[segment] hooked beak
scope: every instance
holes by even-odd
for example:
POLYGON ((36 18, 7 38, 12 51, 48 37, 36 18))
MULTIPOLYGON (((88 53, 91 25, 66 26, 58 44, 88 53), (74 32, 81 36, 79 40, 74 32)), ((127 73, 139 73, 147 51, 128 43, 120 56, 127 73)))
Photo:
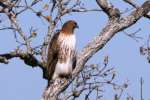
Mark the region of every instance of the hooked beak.
POLYGON ((77 26, 76 24, 76 28, 79 28, 78 24, 77 26))

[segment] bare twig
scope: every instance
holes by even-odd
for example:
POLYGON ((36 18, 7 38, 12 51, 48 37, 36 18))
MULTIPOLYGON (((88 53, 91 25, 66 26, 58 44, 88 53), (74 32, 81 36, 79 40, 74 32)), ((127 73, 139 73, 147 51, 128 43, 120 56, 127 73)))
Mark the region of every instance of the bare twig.
POLYGON ((132 33, 128 33, 125 31, 123 31, 126 35, 133 39, 134 39, 137 43, 139 39, 142 39, 142 37, 137 36, 137 32, 138 34, 141 30, 142 29, 138 29, 138 30, 132 33))
POLYGON ((129 4, 135 8, 138 8, 138 5, 137 4, 132 1, 134 0, 122 0, 125 2, 129 4))
POLYGON ((141 76, 140 83, 140 88, 141 100, 144 100, 143 95, 143 84, 144 82, 142 77, 141 76))

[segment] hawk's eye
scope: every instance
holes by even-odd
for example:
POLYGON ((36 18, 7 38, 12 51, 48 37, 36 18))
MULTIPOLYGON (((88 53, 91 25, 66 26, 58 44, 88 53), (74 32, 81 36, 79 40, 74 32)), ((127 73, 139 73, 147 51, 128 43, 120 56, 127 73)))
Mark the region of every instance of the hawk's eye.
POLYGON ((75 24, 75 28, 79 28, 78 24, 76 22, 75 24))

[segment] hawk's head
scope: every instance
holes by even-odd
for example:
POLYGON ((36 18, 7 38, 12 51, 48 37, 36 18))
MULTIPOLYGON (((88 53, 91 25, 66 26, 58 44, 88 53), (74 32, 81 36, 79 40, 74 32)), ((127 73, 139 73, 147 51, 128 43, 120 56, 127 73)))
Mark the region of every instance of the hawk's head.
POLYGON ((70 20, 65 23, 64 24, 61 30, 64 32, 68 33, 73 34, 73 32, 75 28, 79 28, 77 23, 73 20, 70 20))

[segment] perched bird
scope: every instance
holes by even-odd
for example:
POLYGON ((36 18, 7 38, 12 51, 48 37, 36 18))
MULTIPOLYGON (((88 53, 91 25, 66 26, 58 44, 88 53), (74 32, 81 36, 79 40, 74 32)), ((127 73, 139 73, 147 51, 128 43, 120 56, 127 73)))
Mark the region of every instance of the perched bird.
POLYGON ((70 77, 71 73, 72 73, 73 67, 75 67, 75 65, 74 65, 76 60, 75 55, 76 50, 75 49, 76 43, 76 39, 74 31, 75 28, 78 28, 78 26, 76 22, 72 20, 70 20, 65 23, 64 24, 59 32, 54 35, 49 44, 47 60, 47 64, 46 68, 48 72, 47 75, 48 79, 50 80, 54 80, 59 77, 70 77))

